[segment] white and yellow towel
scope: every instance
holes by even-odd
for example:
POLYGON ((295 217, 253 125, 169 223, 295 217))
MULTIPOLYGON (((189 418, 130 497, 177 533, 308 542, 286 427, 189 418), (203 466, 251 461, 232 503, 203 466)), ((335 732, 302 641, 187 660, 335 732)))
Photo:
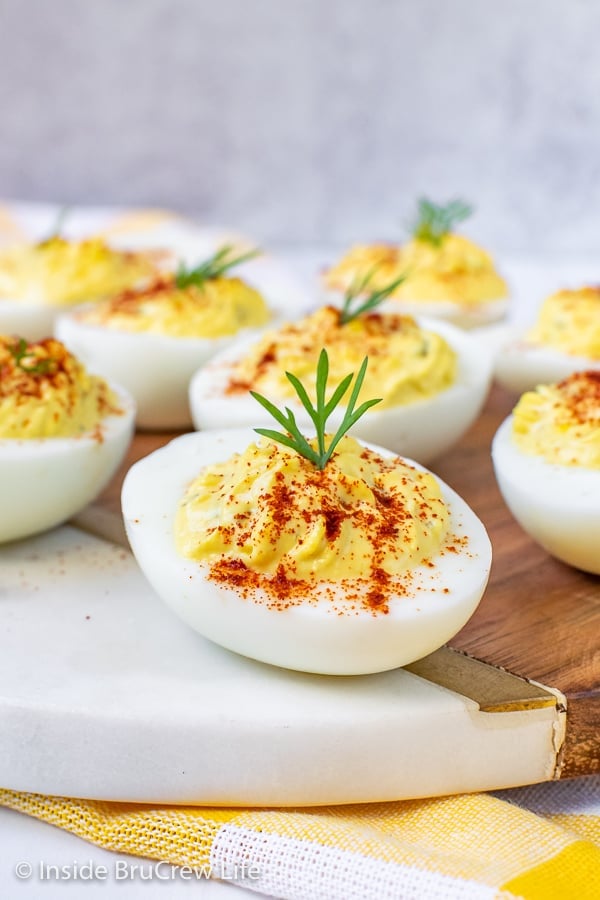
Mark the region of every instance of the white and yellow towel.
POLYGON ((600 776, 504 792, 497 795, 476 794, 426 800, 289 810, 263 809, 221 809, 201 807, 168 807, 76 800, 0 790, 0 804, 58 826, 104 848, 179 865, 187 865, 255 891, 290 900, 384 900, 391 897, 406 900, 480 900, 517 897, 532 900, 594 900, 600 897, 600 776))

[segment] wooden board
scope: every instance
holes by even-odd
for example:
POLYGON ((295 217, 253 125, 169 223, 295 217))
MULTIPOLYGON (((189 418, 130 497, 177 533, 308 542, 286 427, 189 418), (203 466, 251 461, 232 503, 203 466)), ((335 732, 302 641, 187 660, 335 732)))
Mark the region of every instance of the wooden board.
POLYGON ((503 502, 495 483, 489 449, 496 428, 511 410, 515 399, 497 387, 492 393, 483 415, 455 450, 435 465, 436 472, 462 495, 486 524, 493 544, 494 558, 489 587, 475 616, 452 642, 453 646, 479 659, 513 673, 558 689, 567 697, 568 704, 566 741, 564 745, 561 778, 600 772, 600 578, 580 572, 554 559, 531 540, 514 520, 503 502))
MULTIPOLYGON (((451 643, 454 649, 494 667, 485 680, 487 692, 499 696, 498 710, 515 696, 511 683, 499 670, 505 670, 520 677, 558 690, 567 697, 567 734, 556 776, 567 777, 600 772, 600 578, 579 572, 551 558, 522 531, 505 506, 496 487, 489 450, 493 434, 513 405, 513 397, 494 387, 482 416, 456 448, 431 467, 464 497, 487 526, 494 549, 494 560, 489 587, 477 613, 451 643)), ((460 673, 444 676, 443 651, 413 670, 443 684, 447 676, 447 686, 479 701, 483 670, 466 658, 458 667, 460 673)), ((170 440, 174 434, 138 434, 120 472, 96 504, 96 511, 118 514, 120 486, 125 473, 133 462, 170 440)), ((544 691, 518 692, 522 709, 533 703, 544 704, 544 691)))

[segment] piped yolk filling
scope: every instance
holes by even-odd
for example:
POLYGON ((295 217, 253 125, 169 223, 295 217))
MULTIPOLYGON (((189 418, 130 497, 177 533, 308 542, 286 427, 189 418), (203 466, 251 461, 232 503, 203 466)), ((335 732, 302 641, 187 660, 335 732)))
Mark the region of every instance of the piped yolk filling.
POLYGON ((320 352, 323 347, 328 351, 330 380, 339 382, 349 373, 358 370, 366 355, 369 361, 359 400, 383 398, 377 409, 412 403, 435 395, 448 388, 456 379, 457 355, 441 335, 420 328, 412 317, 387 313, 363 314, 347 324, 341 324, 339 309, 324 307, 299 322, 286 325, 278 331, 265 335, 235 367, 227 389, 228 394, 245 393, 251 388, 272 397, 295 398, 294 390, 285 373, 290 370, 306 385, 312 385, 320 352))
POLYGON ((189 486, 180 503, 175 520, 176 547, 180 555, 208 564, 211 578, 255 601, 257 587, 268 606, 283 609, 309 601, 316 585, 330 584, 329 598, 335 603, 341 601, 338 586, 343 586, 343 608, 386 613, 390 596, 406 592, 412 568, 429 563, 439 551, 449 530, 450 515, 435 478, 397 458, 386 459, 345 436, 322 471, 301 456, 279 444, 263 439, 222 463, 205 467, 189 486))
POLYGON ((117 397, 102 378, 89 374, 81 363, 67 351, 63 344, 53 339, 48 339, 35 343, 27 343, 14 338, 0 336, 0 438, 25 440, 29 439, 74 437, 93 432, 100 440, 102 422, 107 416, 122 413, 117 397))
POLYGON ((403 246, 381 244, 354 246, 325 276, 325 285, 332 290, 346 290, 354 281, 361 281, 369 275, 369 290, 381 289, 404 274, 405 279, 391 295, 396 299, 423 301, 448 301, 465 306, 488 302, 506 297, 508 292, 506 283, 496 271, 492 258, 485 250, 463 236, 449 233, 442 238, 438 246, 415 238, 403 246))
POLYGON ((141 290, 130 290, 108 300, 95 304, 80 315, 80 321, 117 330, 167 335, 177 337, 204 338, 217 338, 232 335, 244 328, 261 326, 269 321, 270 313, 262 296, 255 290, 240 279, 223 277, 208 280, 201 286, 194 285, 181 289, 177 288, 173 279, 162 279, 141 290))
POLYGON ((527 341, 549 347, 570 355, 580 356, 600 361, 600 287, 587 287, 576 290, 563 290, 547 298, 541 307, 536 324, 528 332, 527 341))
POLYGON ((18 246, 7 250, 0 254, 0 296, 29 303, 42 304, 68 305, 111 295, 155 276, 156 268, 149 255, 113 249, 100 239, 90 239, 82 241, 68 241, 59 236, 37 244, 18 246))
POLYGON ((572 375, 558 384, 538 386, 535 391, 529 391, 522 396, 514 411, 513 426, 513 438, 518 447, 525 453, 539 456, 551 463, 595 469, 600 469, 600 372, 590 371, 572 375))

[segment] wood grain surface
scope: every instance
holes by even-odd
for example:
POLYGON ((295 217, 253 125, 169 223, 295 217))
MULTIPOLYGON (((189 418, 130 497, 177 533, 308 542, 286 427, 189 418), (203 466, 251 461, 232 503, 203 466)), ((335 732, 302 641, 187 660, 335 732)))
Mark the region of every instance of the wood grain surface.
POLYGON ((489 586, 477 612, 451 644, 475 657, 516 674, 558 689, 568 697, 567 734, 564 750, 562 777, 566 777, 600 771, 600 578, 580 572, 554 559, 531 540, 514 520, 503 502, 495 483, 489 449, 496 428, 511 411, 514 398, 495 387, 481 417, 457 448, 433 466, 434 470, 463 496, 486 525, 493 545, 493 564, 489 586))
MULTIPOLYGON (((512 518, 497 489, 490 457, 490 444, 496 429, 512 408, 513 398, 499 388, 494 388, 482 415, 458 446, 430 467, 463 496, 486 525, 493 545, 494 559, 489 586, 477 612, 461 632, 451 642, 451 646, 487 663, 516 675, 560 690, 568 699, 567 729, 561 778, 600 772, 600 578, 580 572, 553 559, 527 536, 512 518)), ((124 474, 133 462, 170 440, 174 434, 137 434, 124 465, 96 505, 118 513, 120 487, 124 474)))

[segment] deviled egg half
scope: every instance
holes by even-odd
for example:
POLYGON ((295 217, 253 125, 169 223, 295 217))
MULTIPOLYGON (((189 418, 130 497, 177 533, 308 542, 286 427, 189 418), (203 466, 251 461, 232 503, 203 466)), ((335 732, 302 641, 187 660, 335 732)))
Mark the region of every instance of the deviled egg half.
POLYGON ((134 425, 134 406, 128 395, 122 390, 89 373, 57 340, 49 339, 30 344, 24 339, 0 336, 0 542, 14 540, 51 528, 77 513, 101 491, 118 467, 129 445, 134 425))
MULTIPOLYGON (((366 311, 345 322, 342 310, 326 306, 297 322, 285 325, 258 338, 239 340, 195 375, 190 385, 190 402, 194 423, 197 429, 220 429, 268 422, 268 414, 258 408, 248 391, 259 391, 275 404, 286 403, 294 412, 301 427, 311 426, 311 419, 297 398, 286 372, 292 372, 302 379, 314 373, 321 348, 327 349, 332 379, 339 380, 358 368, 364 356, 368 356, 369 363, 360 396, 382 398, 377 406, 353 425, 351 434, 422 462, 429 462, 456 442, 476 418, 487 395, 491 374, 490 356, 471 336, 442 321, 418 320, 387 311, 366 311)), ((338 426, 346 410, 342 404, 332 413, 332 424, 338 426)), ((307 388, 314 398, 314 386, 307 388)))
POLYGON ((455 634, 473 613, 486 586, 491 560, 490 544, 483 525, 460 497, 421 466, 343 435, 323 470, 293 449, 267 438, 258 439, 250 429, 186 434, 134 465, 126 477, 122 496, 124 516, 131 547, 148 580, 175 613, 204 636, 230 650, 273 665, 321 674, 350 675, 382 671, 406 664, 433 651, 455 634))
POLYGON ((55 319, 60 310, 72 305, 105 297, 153 278, 159 270, 151 254, 114 249, 99 237, 77 241, 55 236, 37 243, 13 246, 0 252, 0 333, 24 335, 28 340, 37 340, 52 334, 55 319))
POLYGON ((573 374, 557 384, 543 385, 523 395, 511 415, 500 427, 493 441, 492 453, 496 477, 506 504, 525 531, 555 557, 585 571, 600 574, 600 370, 573 374))
POLYGON ((263 296, 242 280, 227 274, 235 265, 254 254, 236 255, 231 247, 226 246, 195 268, 180 267, 178 273, 160 278, 143 289, 126 291, 110 299, 78 308, 60 317, 56 327, 56 334, 92 368, 125 387, 134 397, 137 407, 137 423, 140 428, 155 429, 183 428, 191 424, 188 396, 189 381, 193 373, 240 333, 263 326, 271 317, 263 296))
POLYGON ((439 317, 464 328, 490 324, 504 317, 508 307, 508 291, 506 283, 496 270, 491 256, 471 240, 452 232, 453 225, 471 213, 470 208, 458 200, 441 207, 423 198, 419 203, 419 213, 410 240, 404 245, 382 243, 354 246, 333 266, 323 274, 323 284, 328 301, 338 304, 344 293, 354 285, 364 283, 371 289, 376 289, 396 279, 403 278, 391 295, 388 304, 389 308, 405 314, 439 317))
POLYGON ((562 290, 546 298, 540 309, 535 323, 531 329, 502 348, 497 356, 495 366, 495 376, 504 387, 517 393, 529 390, 539 384, 558 381, 578 371, 590 369, 600 369, 600 286, 592 286, 578 289, 562 290))

